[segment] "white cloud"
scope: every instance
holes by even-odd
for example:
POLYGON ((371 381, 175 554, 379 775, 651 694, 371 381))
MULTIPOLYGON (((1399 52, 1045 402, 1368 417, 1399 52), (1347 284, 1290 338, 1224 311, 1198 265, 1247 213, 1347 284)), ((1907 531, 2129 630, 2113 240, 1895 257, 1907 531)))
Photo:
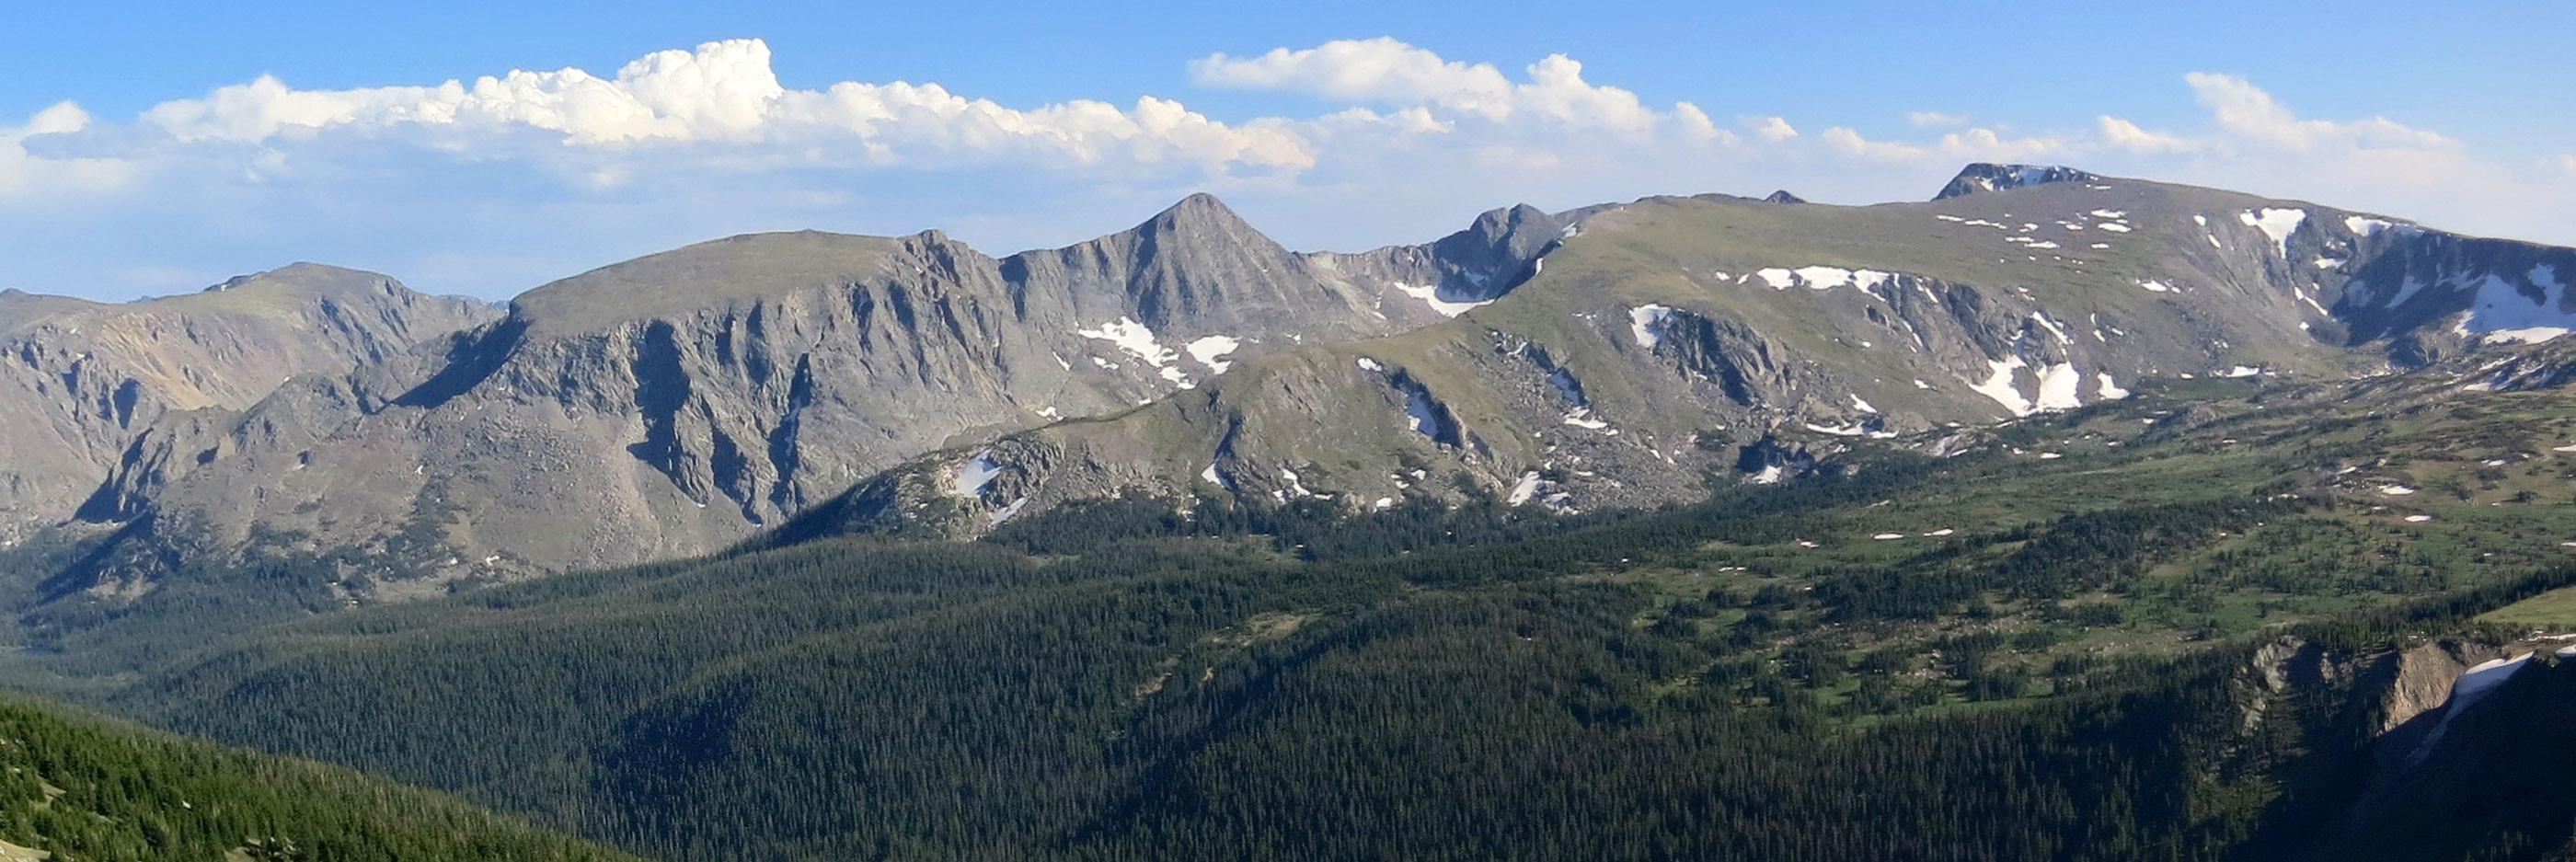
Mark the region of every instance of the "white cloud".
POLYGON ((1494 65, 1447 60, 1430 51, 1388 37, 1361 40, 1339 40, 1304 49, 1277 48, 1256 57, 1238 58, 1219 53, 1189 63, 1193 83, 1214 88, 1294 92, 1339 101, 1420 108, 1451 119, 1474 119, 1494 124, 1537 123, 1570 129, 1647 135, 1668 124, 1678 134, 1707 141, 1719 136, 1703 111, 1684 101, 1663 112, 1647 106, 1630 90, 1587 82, 1580 62, 1562 54, 1552 54, 1524 67, 1525 80, 1514 81, 1494 65))
POLYGON ((2183 79, 2209 113, 2208 128, 2185 131, 2149 130, 2110 116, 2099 117, 2097 134, 2101 162, 2169 179, 2397 214, 2454 230, 2567 242, 2576 239, 2576 184, 2566 172, 2549 170, 2546 163, 2509 164, 2476 156, 2462 140, 2381 117, 2344 121, 2302 117, 2269 93, 2240 76, 2195 72, 2183 79))
POLYGON ((2106 115, 2097 119, 2098 132, 2106 144, 2114 148, 2139 153, 2175 153, 2190 152, 2199 148, 2198 143, 2179 136, 2145 130, 2130 121, 2106 115))
POLYGON ((2298 119, 2290 110, 2240 76, 2197 72, 2185 76, 2186 81, 2224 130, 2252 142, 2301 152, 2321 146, 2440 148, 2455 146, 2457 142, 2438 134, 2412 129, 2381 117, 2348 123, 2298 119))
POLYGON ((125 182, 131 172, 129 166, 117 159, 92 157, 52 158, 32 153, 25 147, 28 139, 49 135, 67 135, 81 131, 91 124, 91 116, 74 102, 64 101, 36 112, 22 126, 0 128, 0 197, 12 197, 40 191, 93 191, 115 187, 125 182))
POLYGON ((1220 52, 1188 63, 1193 82, 1204 87, 1302 92, 1334 100, 1397 105, 1435 105, 1449 111, 1478 114, 1490 120, 1507 120, 1512 111, 1514 86, 1495 66, 1444 60, 1435 53, 1386 37, 1363 40, 1338 40, 1308 49, 1275 48, 1257 57, 1233 58, 1220 52))
POLYGON ((665 50, 628 63, 610 80, 571 68, 548 72, 522 71, 433 86, 400 86, 338 90, 296 90, 270 76, 216 90, 206 98, 163 103, 144 113, 143 121, 181 142, 261 143, 335 130, 384 133, 407 127, 486 133, 522 129, 559 133, 564 143, 579 146, 614 146, 653 142, 797 143, 819 148, 813 155, 828 162, 845 150, 871 162, 952 161, 962 156, 1010 154, 1091 163, 1118 156, 1142 162, 1182 161, 1222 170, 1230 166, 1297 169, 1313 164, 1304 142, 1274 123, 1229 127, 1167 100, 1143 96, 1130 109, 1088 99, 1024 110, 955 95, 935 84, 842 82, 820 91, 784 89, 772 71, 770 49, 759 39, 707 42, 693 51, 665 50))
POLYGON ((1907 114, 1907 119, 1910 124, 1917 127, 1942 127, 1963 125, 1969 120, 1964 116, 1931 111, 1914 111, 1907 114))
POLYGON ((1785 118, 1777 116, 1750 116, 1741 118, 1741 122, 1763 140, 1777 143, 1797 137, 1799 133, 1785 118))

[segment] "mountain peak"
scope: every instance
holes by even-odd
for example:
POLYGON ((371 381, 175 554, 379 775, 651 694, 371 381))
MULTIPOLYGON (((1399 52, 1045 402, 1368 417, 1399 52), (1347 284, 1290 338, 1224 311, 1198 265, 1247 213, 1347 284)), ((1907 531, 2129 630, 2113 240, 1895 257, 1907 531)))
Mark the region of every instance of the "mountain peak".
POLYGON ((1780 189, 1763 198, 1763 202, 1778 203, 1802 204, 1809 202, 1804 199, 1784 189, 1780 189))
POLYGON ((398 282, 383 274, 313 262, 297 262, 272 270, 236 276, 199 290, 200 295, 226 293, 249 287, 266 287, 297 294, 327 292, 336 290, 365 289, 398 282))
POLYGON ((1147 230, 1163 227, 1212 224, 1230 226, 1245 224, 1242 218, 1214 195, 1206 192, 1194 192, 1158 213, 1138 228, 1147 230))
POLYGON ((1990 163, 1973 163, 1964 167, 1933 199, 1940 200, 1969 194, 2060 182, 2101 180, 2100 176, 2069 167, 1990 163))

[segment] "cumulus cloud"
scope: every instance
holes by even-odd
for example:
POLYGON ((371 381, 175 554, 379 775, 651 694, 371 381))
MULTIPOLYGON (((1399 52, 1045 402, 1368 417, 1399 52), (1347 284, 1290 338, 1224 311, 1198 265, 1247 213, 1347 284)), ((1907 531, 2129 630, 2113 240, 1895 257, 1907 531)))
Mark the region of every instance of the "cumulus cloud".
POLYGON ((2299 151, 2334 145, 2374 148, 2437 148, 2455 146, 2457 142, 2436 133, 2412 129, 2381 117, 2346 123, 2298 118, 2289 109, 2242 77, 2225 74, 2194 72, 2184 78, 2203 105, 2209 108, 2220 126, 2232 134, 2257 143, 2299 151))
POLYGON ((1799 133, 1785 118, 1777 116, 1750 116, 1741 118, 1741 122, 1763 140, 1777 143, 1798 137, 1799 133))
POLYGON ((1563 54, 1552 54, 1524 67, 1524 79, 1516 81, 1492 64, 1446 60, 1433 52, 1389 37, 1361 40, 1339 40, 1304 49, 1277 48, 1258 56, 1239 58, 1217 53, 1189 63, 1192 82, 1204 87, 1301 93, 1331 100, 1417 108, 1447 118, 1479 120, 1491 124, 1535 123, 1576 130, 1650 134, 1664 129, 1703 140, 1721 137, 1703 110, 1686 101, 1660 111, 1644 104, 1635 93, 1618 87, 1595 84, 1583 78, 1583 64, 1563 54))
POLYGON ((1515 85, 1492 64, 1445 60, 1433 52, 1387 37, 1362 40, 1338 40, 1307 49, 1276 48, 1256 57, 1234 58, 1220 52, 1188 63, 1193 82, 1204 87, 1301 92, 1334 100, 1399 105, 1435 105, 1450 111, 1474 113, 1496 121, 1510 117, 1515 85))
POLYGON ((166 102, 145 112, 141 120, 182 142, 213 141, 256 143, 335 130, 380 133, 407 128, 492 132, 520 129, 557 133, 566 145, 598 147, 657 142, 797 143, 815 146, 818 159, 850 155, 880 163, 1001 154, 1058 158, 1088 165, 1116 155, 1144 162, 1183 161, 1207 166, 1298 169, 1313 164, 1304 142, 1274 123, 1229 127, 1167 100, 1143 96, 1130 108, 1086 99, 1025 110, 958 96, 935 84, 841 82, 821 91, 784 89, 775 78, 770 50, 761 39, 740 39, 648 54, 603 79, 575 67, 546 72, 518 70, 465 83, 299 91, 270 76, 216 90, 204 98, 166 102))
POLYGON ((129 166, 117 159, 90 157, 51 158, 28 151, 28 139, 50 135, 66 135, 79 132, 91 124, 91 116, 74 102, 64 101, 40 110, 18 127, 0 127, 0 199, 42 191, 95 191, 123 184, 130 172, 129 166))
POLYGON ((2194 151, 2200 147, 2199 143, 2176 135, 2147 131, 2131 121, 2106 115, 2097 118, 2097 132, 2105 143, 2112 148, 2139 153, 2181 153, 2194 151))
POLYGON ((1908 123, 1917 127, 1942 127, 1964 125, 1969 120, 1964 116, 1931 111, 1914 111, 1907 114, 1908 123))
POLYGON ((2456 230, 2570 242, 2576 235, 2576 187, 2565 172, 2547 170, 2545 164, 2511 164, 2475 155, 2462 140, 2381 117, 2339 120, 2301 116, 2269 92, 2238 75, 2194 71, 2183 78, 2208 113, 2207 127, 2172 131, 2146 129, 2110 115, 2098 118, 2094 156, 2114 166, 2160 177, 2398 214, 2456 230))

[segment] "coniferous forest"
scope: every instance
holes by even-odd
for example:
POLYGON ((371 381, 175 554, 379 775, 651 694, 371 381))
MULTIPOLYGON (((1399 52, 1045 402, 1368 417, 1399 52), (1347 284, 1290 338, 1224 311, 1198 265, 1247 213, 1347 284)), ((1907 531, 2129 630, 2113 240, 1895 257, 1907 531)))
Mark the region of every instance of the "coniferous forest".
POLYGON ((1410 506, 1356 521, 1319 509, 1237 509, 1206 499, 1186 518, 1167 502, 1130 500, 1069 507, 966 543, 858 535, 765 541, 717 558, 574 575, 262 626, 94 696, 109 708, 187 733, 352 765, 666 859, 2017 859, 2538 858, 2567 846, 2576 797, 2543 775, 2459 823, 2394 844, 2356 843, 2373 735, 2383 707, 2368 671, 2262 693, 2262 647, 2290 640, 2353 667, 2432 641, 2509 639, 2476 614, 2576 583, 2576 568, 2537 567, 2358 611, 2228 633, 2183 617, 2180 649, 2118 654, 2072 646, 2174 608, 2159 582, 2212 536, 2269 528, 2311 534, 2335 504, 2292 496, 2151 503, 2094 510, 1928 545, 1877 565, 1730 573, 1724 582, 1624 580, 1615 571, 1710 571, 1713 549, 1785 542, 1841 510, 1993 467, 1899 459, 1840 478, 1721 493, 1700 505, 1559 519, 1498 505, 1410 506))

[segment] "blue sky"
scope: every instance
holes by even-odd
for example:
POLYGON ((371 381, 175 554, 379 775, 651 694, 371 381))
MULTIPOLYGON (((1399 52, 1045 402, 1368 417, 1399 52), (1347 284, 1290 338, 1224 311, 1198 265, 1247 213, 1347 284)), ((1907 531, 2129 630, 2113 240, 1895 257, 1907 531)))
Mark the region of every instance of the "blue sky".
POLYGON ((1349 248, 1430 239, 1489 207, 1525 200, 1552 208, 1659 193, 1792 191, 1836 203, 1921 198, 1969 159, 2040 161, 2364 207, 2473 232, 2576 244, 2576 58, 2552 44, 2576 22, 2576 3, 2207 3, 2118 4, 1913 3, 1380 3, 1238 4, 781 3, 744 11, 711 4, 319 4, 33 4, 9 10, 14 38, 0 69, 0 286, 114 299, 184 290, 302 258, 382 270, 425 289, 499 297, 602 263, 727 233, 797 227, 891 234, 938 226, 993 253, 1071 242, 1130 224, 1190 190, 1212 190, 1290 247, 1349 248))

